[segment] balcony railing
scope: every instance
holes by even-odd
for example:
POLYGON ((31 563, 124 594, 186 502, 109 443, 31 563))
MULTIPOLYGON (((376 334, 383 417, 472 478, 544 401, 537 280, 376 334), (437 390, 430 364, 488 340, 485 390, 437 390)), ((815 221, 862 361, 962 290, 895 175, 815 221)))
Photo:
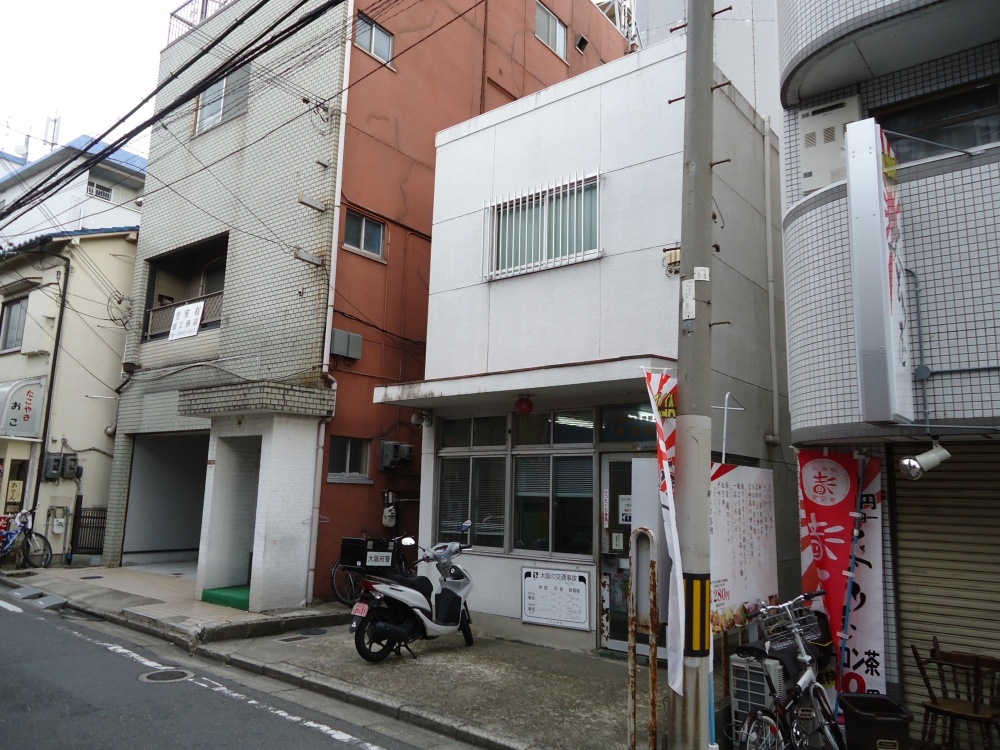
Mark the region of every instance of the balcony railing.
POLYGON ((199 330, 218 326, 221 322, 223 291, 211 294, 186 300, 176 303, 147 310, 147 326, 144 339, 150 339, 166 336, 170 332, 175 310, 180 307, 192 304, 201 301, 205 302, 199 330))
POLYGON ((171 13, 168 34, 168 44, 185 34, 203 21, 210 17, 227 5, 236 0, 189 0, 171 13))

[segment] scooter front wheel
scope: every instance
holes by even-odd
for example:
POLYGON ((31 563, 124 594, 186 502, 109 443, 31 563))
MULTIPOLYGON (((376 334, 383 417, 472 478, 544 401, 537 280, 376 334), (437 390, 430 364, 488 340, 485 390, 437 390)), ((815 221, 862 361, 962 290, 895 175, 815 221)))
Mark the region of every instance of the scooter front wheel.
POLYGON ((472 646, 474 642, 474 638, 472 632, 470 618, 466 609, 463 608, 460 625, 460 630, 467 646, 472 646))
POLYGON ((355 645, 360 656, 367 661, 377 663, 385 659, 396 647, 396 640, 387 635, 376 635, 375 630, 377 625, 381 622, 389 619, 389 611, 381 607, 371 609, 361 622, 355 633, 355 645))

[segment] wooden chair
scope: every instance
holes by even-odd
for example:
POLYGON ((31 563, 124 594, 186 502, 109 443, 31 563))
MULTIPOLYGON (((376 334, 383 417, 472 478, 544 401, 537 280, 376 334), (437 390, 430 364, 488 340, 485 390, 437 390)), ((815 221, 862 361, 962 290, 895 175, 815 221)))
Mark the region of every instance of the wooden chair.
POLYGON ((911 644, 912 653, 928 694, 928 699, 922 702, 924 713, 922 727, 922 740, 925 747, 936 748, 971 748, 976 744, 977 735, 986 750, 994 749, 994 734, 1000 740, 1000 697, 997 692, 997 683, 1000 678, 1000 660, 972 653, 942 650, 934 637, 930 658, 924 660, 915 646, 911 644))

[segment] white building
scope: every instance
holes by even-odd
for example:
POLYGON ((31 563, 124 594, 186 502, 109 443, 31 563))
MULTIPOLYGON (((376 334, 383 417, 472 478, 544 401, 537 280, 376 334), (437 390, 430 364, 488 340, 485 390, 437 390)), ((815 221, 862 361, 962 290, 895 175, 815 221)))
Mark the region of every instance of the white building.
MULTIPOLYGON (((0 221, 0 242, 6 248, 21 244, 44 233, 138 225, 141 211, 134 200, 142 194, 147 160, 143 157, 123 150, 118 150, 51 196, 41 205, 9 220, 0 221)), ((93 139, 87 136, 81 136, 31 162, 19 166, 17 157, 0 158, 0 208, 8 205, 57 170, 68 171, 107 146, 101 141, 87 148, 93 139)))
POLYGON ((48 535, 57 559, 70 550, 70 537, 83 509, 97 534, 74 537, 73 552, 86 562, 101 552, 101 523, 106 509, 112 457, 117 393, 127 326, 133 311, 129 298, 135 257, 137 226, 45 234, 0 255, 0 397, 4 420, 0 430, 0 490, 5 514, 36 507, 35 529, 48 535))
MULTIPOLYGON (((426 380, 376 389, 375 400, 425 409, 420 532, 422 544, 457 538, 457 524, 470 517, 474 550, 462 558, 478 584, 470 602, 475 627, 484 632, 581 651, 623 647, 624 619, 609 608, 609 588, 626 567, 629 524, 621 496, 630 497, 632 460, 655 455, 655 441, 642 367, 673 369, 677 357, 680 230, 684 101, 684 79, 685 55, 682 37, 654 46, 439 133, 429 304, 426 380), (582 618, 542 624, 523 610, 522 579, 530 570, 572 575, 583 584, 582 618), (611 508, 602 510, 603 496, 611 496, 611 508)), ((729 418, 729 459, 773 469, 779 515, 791 529, 796 519, 793 458, 764 436, 786 434, 781 279, 768 273, 767 221, 777 239, 777 146, 758 115, 731 86, 715 92, 715 160, 732 160, 714 169, 716 254, 711 267, 713 294, 713 403, 722 405, 728 392, 747 408, 744 416, 729 418)), ((783 579, 797 586, 799 571, 797 537, 778 552, 783 579)), ((722 448, 721 413, 713 431, 713 448, 722 448)), ((780 248, 773 242, 770 268, 780 269, 780 248)))

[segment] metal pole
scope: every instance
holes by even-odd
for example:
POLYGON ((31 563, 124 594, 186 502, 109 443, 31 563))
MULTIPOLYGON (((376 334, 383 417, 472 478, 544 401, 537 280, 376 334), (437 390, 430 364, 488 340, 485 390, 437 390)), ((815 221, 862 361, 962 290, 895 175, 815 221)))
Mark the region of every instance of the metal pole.
POLYGON ((708 0, 694 0, 688 4, 684 130, 684 161, 681 240, 681 309, 678 346, 677 484, 676 506, 686 604, 685 651, 683 697, 672 693, 670 748, 684 750, 706 750, 710 742, 709 712, 714 712, 714 700, 709 700, 711 631, 709 622, 710 578, 711 357, 710 318, 711 171, 713 126, 713 4, 708 0))

